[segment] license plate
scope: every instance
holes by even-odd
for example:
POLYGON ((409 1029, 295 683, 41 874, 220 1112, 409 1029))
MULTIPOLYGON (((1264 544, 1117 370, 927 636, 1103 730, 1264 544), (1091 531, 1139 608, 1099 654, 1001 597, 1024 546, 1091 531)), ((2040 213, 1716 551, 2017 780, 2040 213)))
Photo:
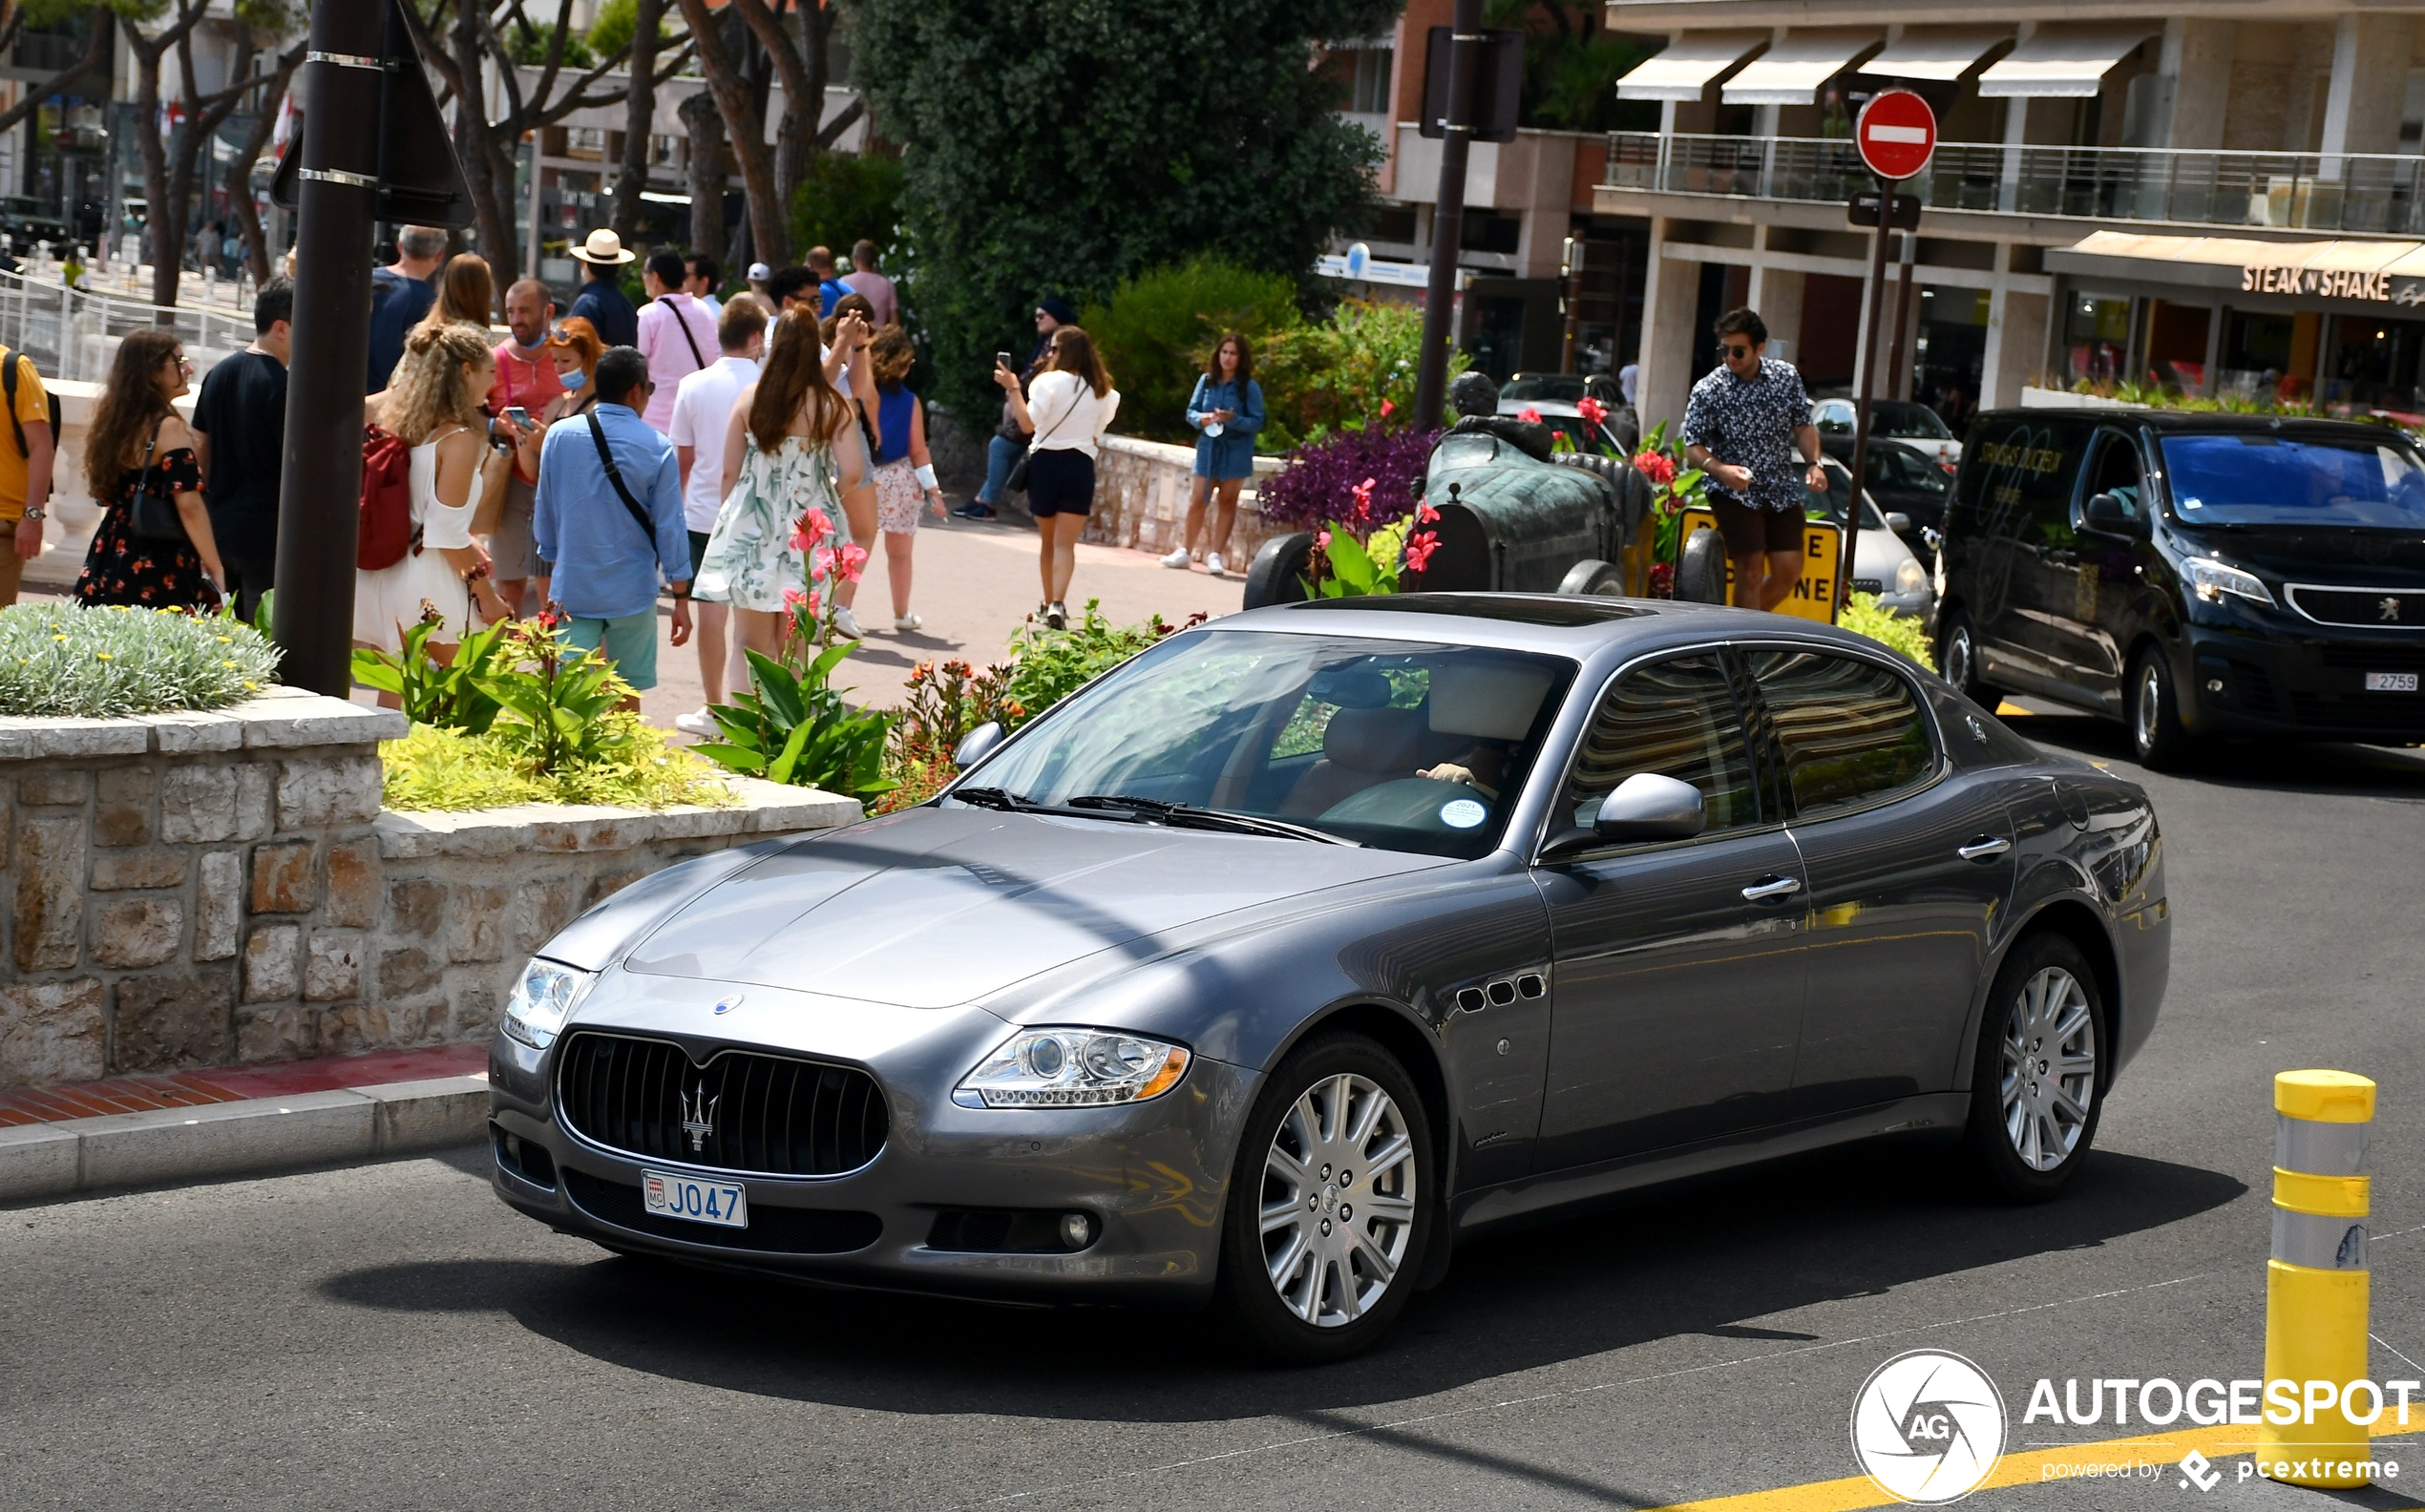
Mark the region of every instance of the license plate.
POLYGON ((749 1227, 745 1189, 740 1186, 666 1173, 643 1170, 645 1208, 651 1214, 736 1228, 749 1227))
POLYGON ((2419 674, 2414 672, 2371 672, 2366 674, 2366 690, 2371 691, 2394 692, 2419 692, 2419 674))

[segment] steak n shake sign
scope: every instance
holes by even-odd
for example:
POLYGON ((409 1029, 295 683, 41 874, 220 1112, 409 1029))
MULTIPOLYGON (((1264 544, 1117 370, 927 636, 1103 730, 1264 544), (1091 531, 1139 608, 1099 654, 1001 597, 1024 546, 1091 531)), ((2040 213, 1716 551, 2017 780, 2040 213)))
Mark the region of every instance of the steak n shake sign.
POLYGON ((2425 280, 2393 277, 2391 273, 2323 269, 2285 265, 2246 264, 2242 267, 2241 287, 2242 292, 2274 293, 2413 304, 2425 303, 2425 280))

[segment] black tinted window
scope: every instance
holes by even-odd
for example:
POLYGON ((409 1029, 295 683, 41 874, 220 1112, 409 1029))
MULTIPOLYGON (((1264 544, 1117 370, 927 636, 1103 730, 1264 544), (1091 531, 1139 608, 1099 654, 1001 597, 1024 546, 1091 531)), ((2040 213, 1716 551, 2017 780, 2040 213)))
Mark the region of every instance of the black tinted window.
POLYGON ((1933 752, 1925 719, 1906 680, 1887 668, 1851 658, 1808 651, 1754 652, 1748 657, 1782 753, 1796 808, 1802 816, 1866 802, 1925 780, 1932 768, 1933 752))
POLYGON ((1980 427, 1963 457, 1954 510, 1954 529, 2042 546, 2068 547, 2074 538, 2069 514, 2072 486, 2088 432, 2076 422, 1998 423, 1980 427))
POLYGON ((1721 664, 1714 655, 1666 661, 1631 672, 1606 695, 1586 736, 1560 816, 1577 828, 1590 828, 1602 799, 1628 777, 1646 771, 1690 783, 1702 793, 1710 831, 1753 824, 1758 818, 1755 789, 1741 721, 1721 664))

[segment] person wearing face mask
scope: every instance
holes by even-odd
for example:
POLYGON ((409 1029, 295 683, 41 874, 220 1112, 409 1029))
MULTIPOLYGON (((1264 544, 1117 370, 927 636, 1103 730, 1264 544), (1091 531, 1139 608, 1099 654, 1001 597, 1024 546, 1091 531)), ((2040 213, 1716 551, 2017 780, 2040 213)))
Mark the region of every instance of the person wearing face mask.
MULTIPOLYGON (((583 417, 599 401, 594 383, 598 363, 608 348, 595 327, 586 318, 573 317, 562 322, 544 345, 554 371, 557 395, 518 445, 516 472, 538 475, 544 438, 550 428, 562 421, 583 417)), ((547 602, 549 585, 545 562, 537 557, 535 541, 521 598, 534 610, 547 602)))
POLYGON ((517 449, 513 472, 506 486, 499 518, 474 526, 489 537, 496 589, 518 615, 522 610, 524 585, 538 568, 531 534, 536 468, 521 453, 521 443, 562 391, 546 344, 555 307, 549 288, 538 279, 523 279, 509 286, 506 296, 506 320, 512 337, 494 347, 497 378, 487 397, 493 437, 517 449), (517 410, 528 421, 515 420, 517 410))

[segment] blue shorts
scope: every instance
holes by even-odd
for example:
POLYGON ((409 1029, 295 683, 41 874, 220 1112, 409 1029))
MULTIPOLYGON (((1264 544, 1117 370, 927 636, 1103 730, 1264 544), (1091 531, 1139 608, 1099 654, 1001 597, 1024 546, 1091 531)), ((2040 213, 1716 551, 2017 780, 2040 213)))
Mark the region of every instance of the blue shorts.
POLYGON ((647 690, 656 686, 658 637, 656 609, 652 606, 648 611, 609 620, 571 617, 567 623, 569 644, 580 649, 603 648, 604 657, 615 665, 617 672, 636 690, 647 690))

